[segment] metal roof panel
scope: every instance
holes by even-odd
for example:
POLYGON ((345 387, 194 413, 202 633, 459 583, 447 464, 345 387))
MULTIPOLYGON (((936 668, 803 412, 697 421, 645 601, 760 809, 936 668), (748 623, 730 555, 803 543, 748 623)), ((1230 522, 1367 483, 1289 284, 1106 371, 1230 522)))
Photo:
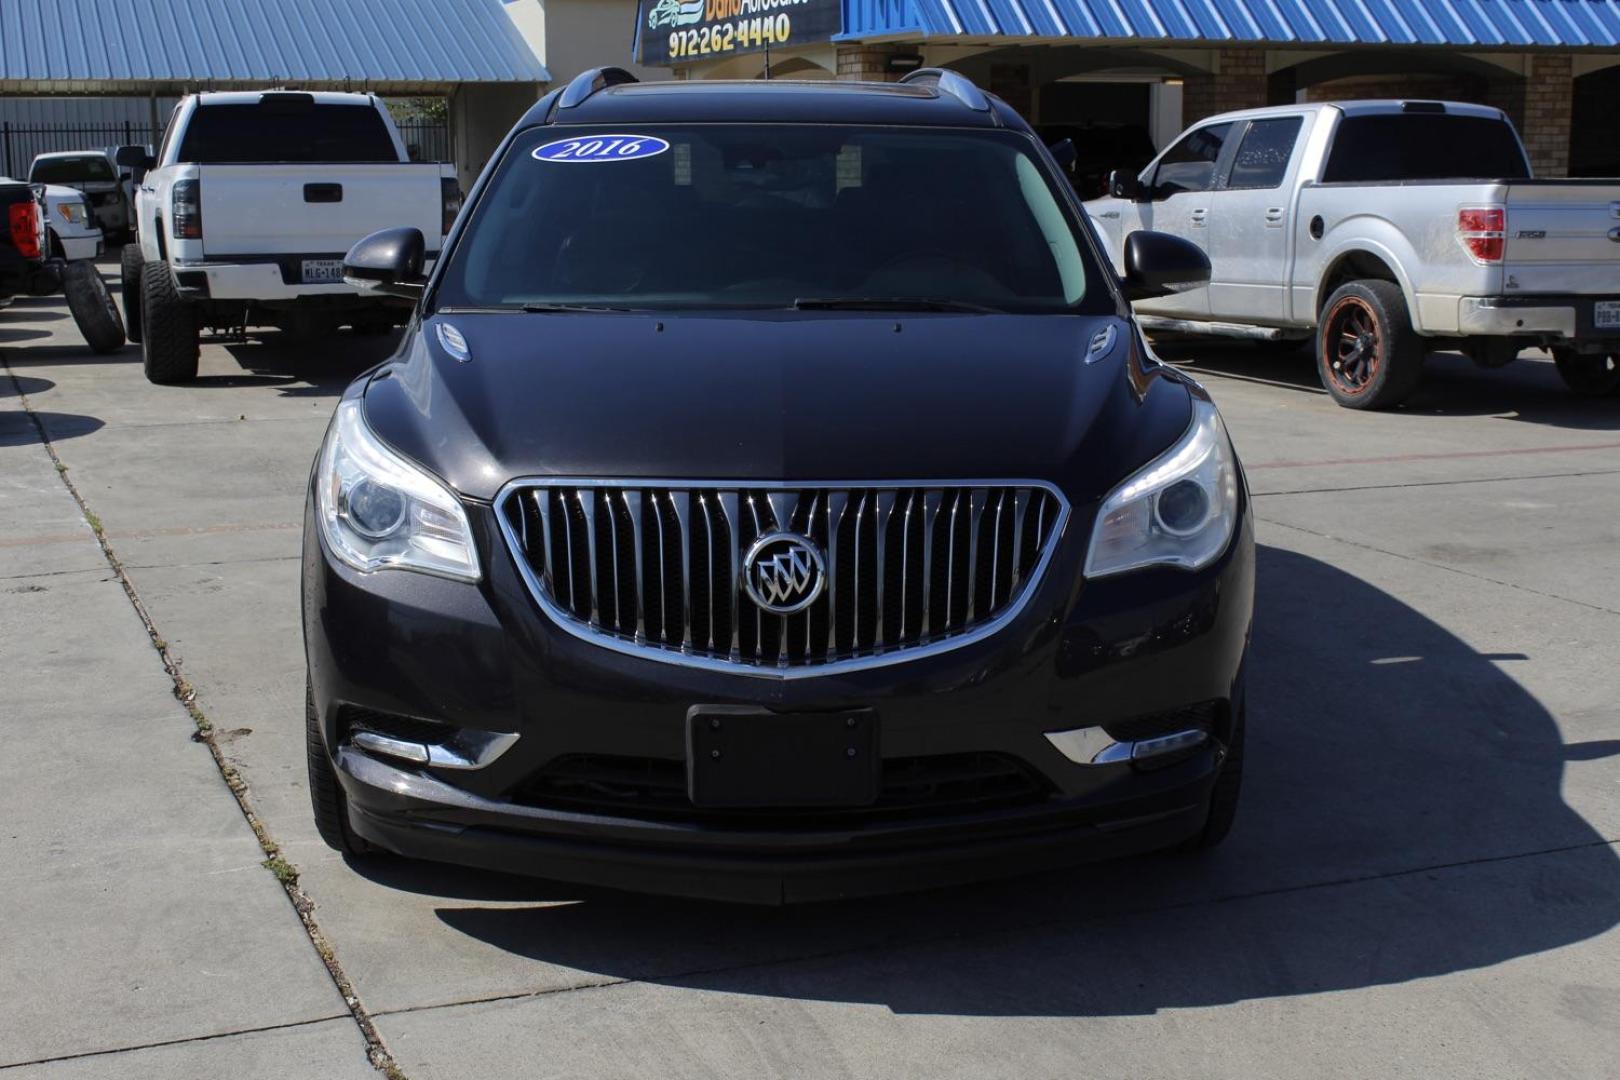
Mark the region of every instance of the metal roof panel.
POLYGON ((506 13, 503 0, 5 0, 0 5, 0 81, 48 83, 107 81, 179 84, 294 82, 373 84, 445 84, 465 82, 549 82, 550 75, 506 13))
POLYGON ((1620 0, 846 0, 844 39, 913 33, 935 38, 1131 38, 1159 41, 1402 44, 1467 46, 1612 47, 1620 42, 1620 0))

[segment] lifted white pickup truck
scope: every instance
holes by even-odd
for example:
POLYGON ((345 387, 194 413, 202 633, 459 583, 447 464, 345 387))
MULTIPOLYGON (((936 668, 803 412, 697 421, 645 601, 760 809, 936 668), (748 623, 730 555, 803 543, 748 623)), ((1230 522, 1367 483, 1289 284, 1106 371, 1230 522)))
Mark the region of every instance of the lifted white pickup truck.
POLYGON ((452 165, 412 163, 385 106, 374 94, 269 91, 204 93, 184 98, 174 112, 154 161, 140 147, 119 148, 118 164, 144 171, 135 199, 139 244, 125 247, 122 271, 128 336, 141 342, 146 375, 154 383, 185 382, 197 375, 199 330, 205 327, 231 332, 265 324, 311 335, 350 325, 361 331, 384 331, 407 320, 410 303, 356 289, 343 281, 342 258, 354 242, 377 229, 406 222, 422 230, 433 258, 461 203, 452 165))
POLYGON ((1113 175, 1110 196, 1086 203, 1118 266, 1124 237, 1141 228, 1182 235, 1204 247, 1213 265, 1209 286, 1137 304, 1146 329, 1279 340, 1314 338, 1321 383, 1341 405, 1358 409, 1395 406, 1416 388, 1427 351, 1457 347, 1485 366, 1505 365, 1527 346, 1548 346, 1566 383, 1577 392, 1599 396, 1620 390, 1620 180, 1535 180, 1512 122, 1499 109, 1445 102, 1365 101, 1284 106, 1218 115, 1195 125, 1137 176, 1113 175))

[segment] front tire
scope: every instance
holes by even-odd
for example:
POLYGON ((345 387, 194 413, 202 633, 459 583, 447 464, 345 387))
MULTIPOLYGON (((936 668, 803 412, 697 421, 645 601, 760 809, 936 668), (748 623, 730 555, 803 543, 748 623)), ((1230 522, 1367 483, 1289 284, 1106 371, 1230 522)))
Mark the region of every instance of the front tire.
POLYGON ((306 756, 312 812, 319 835, 328 846, 344 854, 361 855, 377 849, 353 832, 348 821, 347 798, 342 789, 326 749, 314 703, 312 686, 306 681, 306 756))
POLYGON ((1337 404, 1352 409, 1386 409, 1403 402, 1417 387, 1421 379, 1424 351, 1421 340, 1412 328, 1405 300, 1397 283, 1379 279, 1351 281, 1335 290, 1326 301, 1319 316, 1315 348, 1319 378, 1337 404))
POLYGON ((1553 356, 1558 372, 1565 384, 1573 393, 1585 397, 1604 397, 1620 393, 1620 354, 1581 354, 1569 349, 1554 349, 1553 356))
POLYGON ((81 260, 67 263, 62 273, 63 291, 70 312, 83 337, 93 352, 104 355, 115 352, 125 344, 125 328, 116 305, 99 272, 91 261, 81 260))
POLYGON ((141 277, 143 366, 148 380, 157 384, 184 383, 196 378, 199 361, 199 338, 194 309, 178 292, 166 261, 143 263, 141 277))
POLYGON ((126 243, 120 252, 120 273, 125 326, 128 340, 137 343, 141 342, 141 279, 144 262, 138 244, 126 243))

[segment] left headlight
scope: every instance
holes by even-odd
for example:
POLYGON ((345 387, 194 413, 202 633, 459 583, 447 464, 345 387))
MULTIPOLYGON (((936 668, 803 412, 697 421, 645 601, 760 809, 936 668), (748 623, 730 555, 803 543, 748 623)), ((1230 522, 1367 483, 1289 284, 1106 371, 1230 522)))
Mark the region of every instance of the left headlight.
POLYGON ((58 204, 57 209, 59 216, 66 222, 70 224, 82 224, 86 222, 88 217, 88 211, 84 202, 65 201, 58 204))
POLYGON ((1154 565, 1166 565, 1191 570, 1203 568, 1224 552, 1236 528, 1238 513, 1238 469, 1230 440, 1214 404, 1201 398, 1193 398, 1193 420, 1184 436, 1171 448, 1120 484, 1102 503, 1092 535, 1085 571, 1087 577, 1100 577, 1154 565))
POLYGON ((322 452, 317 479, 317 509, 322 531, 330 549, 341 561, 358 570, 407 569, 468 581, 478 581, 480 568, 469 523, 460 500, 438 480, 386 447, 367 427, 359 400, 340 402, 322 452))

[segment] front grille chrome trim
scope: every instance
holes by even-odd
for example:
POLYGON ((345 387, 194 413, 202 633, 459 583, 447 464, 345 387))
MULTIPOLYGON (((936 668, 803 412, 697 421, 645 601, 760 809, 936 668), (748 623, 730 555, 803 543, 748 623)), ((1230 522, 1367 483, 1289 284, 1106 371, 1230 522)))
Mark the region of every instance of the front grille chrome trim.
POLYGON ((1020 615, 1044 578, 1071 517, 1069 501, 1051 482, 1025 479, 794 481, 570 477, 523 477, 504 484, 494 500, 495 516, 509 553, 537 605, 552 622, 575 638, 628 656, 708 671, 771 680, 818 678, 905 663, 976 644, 1001 631, 1020 615), (758 535, 772 528, 798 530, 826 545, 826 607, 807 608, 802 618, 766 616, 742 594, 739 558, 758 535), (616 507, 624 510, 634 551, 635 631, 622 624, 616 507), (864 609, 840 611, 839 602, 859 605, 863 549, 881 574, 894 564, 901 575, 897 588, 880 575, 864 609), (614 569, 598 577, 597 506, 605 507, 614 569), (693 557, 708 565, 727 554, 730 582, 693 582, 693 557), (706 531, 722 524, 728 534, 721 545, 691 535, 701 516, 706 531), (715 634, 722 602, 729 608, 729 634, 715 634), (985 597, 978 593, 981 560, 991 561, 985 597), (569 491, 586 520, 569 523, 569 491), (510 503, 529 492, 541 495, 520 506, 516 521, 510 503), (840 566, 840 537, 849 548, 854 567, 840 566), (935 557, 950 559, 935 590, 935 557), (856 593, 853 597, 838 596, 840 572, 856 593), (701 584, 708 596, 697 613, 693 590, 701 584), (1004 541, 1002 509, 1011 503, 1012 520, 1004 541), (891 590, 898 611, 885 610, 885 592, 891 590), (614 592, 609 601, 598 597, 605 579, 614 592), (575 591, 587 572, 589 597, 575 591), (644 609, 656 589, 656 614, 644 609), (790 662, 789 637, 801 658, 790 662), (986 520, 994 534, 979 541, 986 520), (825 639, 816 635, 819 620, 826 623, 825 639), (918 585, 922 602, 911 612, 918 585), (910 565, 920 554, 923 571, 910 565), (966 574, 956 568, 966 555, 966 574))

